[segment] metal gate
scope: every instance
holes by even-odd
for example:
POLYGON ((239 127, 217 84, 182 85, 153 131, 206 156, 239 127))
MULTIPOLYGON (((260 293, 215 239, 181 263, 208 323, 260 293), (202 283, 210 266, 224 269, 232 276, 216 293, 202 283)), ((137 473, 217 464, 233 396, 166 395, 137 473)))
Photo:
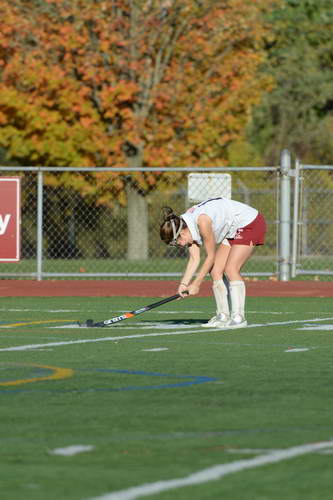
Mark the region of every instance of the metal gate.
POLYGON ((291 264, 291 277, 294 278, 301 275, 308 275, 317 280, 324 275, 326 279, 333 279, 333 166, 322 166, 301 164, 297 159, 292 175, 294 179, 293 202, 293 222, 291 264))

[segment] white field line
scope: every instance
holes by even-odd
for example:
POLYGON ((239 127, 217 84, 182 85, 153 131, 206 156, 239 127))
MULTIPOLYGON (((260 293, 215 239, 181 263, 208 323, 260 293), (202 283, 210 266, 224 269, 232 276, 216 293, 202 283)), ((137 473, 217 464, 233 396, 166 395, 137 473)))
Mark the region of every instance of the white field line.
POLYGON ((169 335, 184 335, 190 333, 197 333, 202 332, 201 328, 200 330, 187 331, 179 332, 167 332, 147 334, 139 334, 123 336, 106 337, 91 339, 83 339, 72 341, 67 341, 55 342, 43 344, 35 344, 18 346, 5 348, 1 348, 0 352, 11 351, 25 351, 27 350, 45 347, 56 347, 68 345, 81 344, 100 342, 109 341, 115 341, 129 339, 133 339, 147 337, 151 337, 169 335))
POLYGON ((313 327, 306 325, 302 327, 297 329, 297 330, 302 331, 312 330, 311 329, 318 331, 321 330, 325 331, 324 330, 328 331, 329 330, 333 330, 333 326, 332 324, 329 324, 325 325, 317 325, 313 327))
POLYGON ((293 320, 278 322, 267 323, 261 324, 251 324, 246 327, 248 328, 260 327, 265 326, 274 326, 287 325, 301 323, 305 323, 320 322, 333 320, 333 318, 332 317, 329 317, 325 318, 317 318, 305 320, 293 320))
POLYGON ((141 497, 159 493, 165 491, 193 485, 200 484, 219 479, 230 474, 278 462, 321 450, 327 448, 333 447, 333 441, 325 441, 327 442, 312 443, 289 448, 284 450, 278 450, 249 459, 236 461, 229 463, 216 465, 199 471, 182 478, 177 479, 173 479, 143 484, 139 486, 102 495, 89 500, 133 500, 141 497))
POLYGON ((76 455, 80 453, 86 452, 94 450, 95 447, 92 445, 73 445, 62 448, 60 448, 54 449, 49 451, 49 454, 54 455, 68 456, 72 456, 76 455))
MULTIPOLYGON (((63 341, 40 344, 31 344, 4 348, 0 348, 0 352, 17 351, 23 351, 48 347, 58 347, 68 345, 83 344, 100 342, 124 340, 129 339, 175 335, 183 335, 195 333, 208 333, 201 328, 201 329, 181 331, 174 331, 145 334, 139 334, 123 336, 117 336, 88 339, 82 339, 70 341, 63 341)), ((318 322, 333 320, 333 317, 329 318, 319 318, 303 320, 297 320, 280 322, 257 324, 250 324, 247 328, 263 327, 268 326, 277 326, 301 323, 318 322)), ((230 330, 226 329, 223 330, 219 329, 211 328, 209 332, 216 332, 235 331, 235 329, 230 330)), ((175 325, 174 329, 176 330, 179 326, 175 325)))
POLYGON ((285 352, 303 352, 308 351, 311 349, 309 348, 289 348, 284 351, 285 352))
POLYGON ((162 347, 164 348, 154 348, 146 349, 142 349, 142 351, 149 352, 155 352, 166 351, 170 349, 168 348, 162 347))
MULTIPOLYGON (((133 323, 131 322, 130 326, 126 326, 123 324, 115 326, 123 330, 140 329, 150 330, 148 329, 168 329, 172 328, 176 330, 180 328, 185 330, 186 329, 191 329, 192 325, 184 323, 182 325, 181 323, 172 325, 163 323, 151 323, 139 322, 133 323)), ((262 327, 267 326, 274 326, 287 325, 295 323, 304 323, 319 322, 333 320, 332 316, 327 318, 318 318, 306 320, 293 320, 278 322, 267 323, 249 324, 246 328, 262 327)), ((333 325, 320 325, 313 327, 306 325, 301 328, 297 330, 333 330, 333 325)), ((47 328, 53 329, 80 328, 79 325, 71 325, 67 324, 61 326, 49 327, 47 328)), ((222 329, 214 328, 210 328, 209 331, 220 331, 234 330, 235 328, 229 328, 222 329)), ((204 331, 201 328, 200 330, 190 331, 187 333, 196 333, 204 331)))

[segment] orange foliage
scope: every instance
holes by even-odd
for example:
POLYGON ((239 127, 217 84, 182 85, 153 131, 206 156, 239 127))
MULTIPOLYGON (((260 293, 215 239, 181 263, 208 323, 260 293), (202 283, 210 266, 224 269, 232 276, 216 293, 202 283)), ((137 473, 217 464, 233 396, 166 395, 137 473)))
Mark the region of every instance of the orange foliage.
MULTIPOLYGON (((0 9, 3 14, 0 20, 0 145, 8 151, 8 155, 24 164, 35 164, 65 166, 128 166, 128 147, 138 155, 138 164, 152 167, 171 166, 212 166, 226 164, 226 147, 240 136, 249 118, 251 110, 270 83, 257 76, 257 69, 263 58, 262 42, 265 31, 262 14, 274 0, 238 0, 194 2, 190 0, 159 1, 155 0, 141 0, 135 3, 119 0, 111 3, 88 0, 47 0, 43 2, 20 0, 10 3, 6 0, 0 0, 0 9)), ((136 181, 144 191, 151 189, 155 182, 154 175, 136 175, 136 181)), ((101 190, 108 174, 102 174, 92 189, 101 190)), ((118 179, 119 193, 124 184, 118 179)), ((82 192, 86 182, 78 187, 82 192)))

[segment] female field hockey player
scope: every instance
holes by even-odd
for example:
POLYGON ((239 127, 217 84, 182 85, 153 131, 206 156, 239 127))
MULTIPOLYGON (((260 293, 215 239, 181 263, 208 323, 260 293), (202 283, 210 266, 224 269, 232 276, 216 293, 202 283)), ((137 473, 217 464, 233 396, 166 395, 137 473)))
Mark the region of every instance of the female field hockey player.
POLYGON ((182 295, 186 290, 190 296, 199 293, 200 285, 209 272, 213 282, 212 287, 216 303, 216 315, 201 326, 209 328, 239 328, 247 326, 244 311, 246 291, 244 282, 240 273, 243 266, 253 253, 255 246, 264 244, 266 225, 264 217, 253 207, 236 201, 224 198, 214 198, 199 203, 180 216, 176 215, 170 207, 164 208, 164 219, 160 227, 160 237, 167 244, 172 246, 187 247, 189 252, 189 260, 177 291, 182 295), (201 245, 205 248, 206 257, 194 278, 194 276, 200 264, 200 249, 201 245), (229 308, 228 291, 223 279, 224 272, 229 281, 230 306, 229 308))

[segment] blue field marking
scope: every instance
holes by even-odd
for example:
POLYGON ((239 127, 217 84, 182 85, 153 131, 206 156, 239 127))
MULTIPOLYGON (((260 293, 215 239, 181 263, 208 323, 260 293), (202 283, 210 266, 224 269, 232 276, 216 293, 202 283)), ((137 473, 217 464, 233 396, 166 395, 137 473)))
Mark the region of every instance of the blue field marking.
POLYGON ((136 375, 154 377, 160 377, 182 379, 183 381, 178 383, 157 385, 139 386, 131 386, 120 388, 115 388, 109 390, 117 391, 131 390, 154 389, 162 389, 171 388, 182 387, 211 382, 219 380, 214 377, 203 376, 183 375, 166 374, 136 370, 105 369, 94 369, 94 371, 99 372, 104 372, 117 373, 131 375, 136 375))
POLYGON ((76 373, 81 372, 85 372, 114 373, 128 375, 136 375, 148 377, 158 377, 181 380, 179 382, 153 385, 131 385, 123 387, 108 387, 102 388, 92 387, 69 389, 55 389, 49 388, 50 384, 48 384, 48 388, 34 389, 0 389, 0 393, 17 393, 28 392, 26 393, 39 392, 66 393, 103 392, 116 392, 138 390, 165 389, 179 388, 206 383, 220 381, 218 378, 205 376, 187 375, 167 374, 137 370, 111 369, 89 369, 86 368, 82 369, 75 369, 76 373))

